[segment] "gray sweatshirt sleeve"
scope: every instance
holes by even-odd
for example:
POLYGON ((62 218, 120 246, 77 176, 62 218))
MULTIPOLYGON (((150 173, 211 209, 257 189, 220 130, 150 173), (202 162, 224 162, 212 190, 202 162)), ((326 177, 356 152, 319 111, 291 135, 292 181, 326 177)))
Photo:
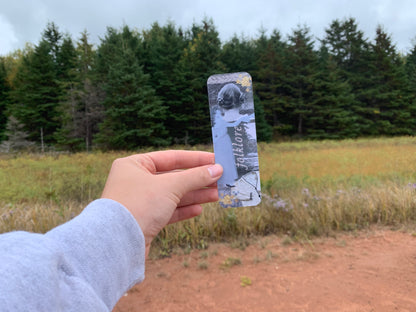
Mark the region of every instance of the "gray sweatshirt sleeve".
POLYGON ((38 234, 23 232, 12 232, 0 235, 0 311, 111 311, 121 296, 131 287, 144 279, 145 245, 143 233, 134 218, 120 203, 107 199, 100 199, 89 204, 79 216, 45 234, 38 234))

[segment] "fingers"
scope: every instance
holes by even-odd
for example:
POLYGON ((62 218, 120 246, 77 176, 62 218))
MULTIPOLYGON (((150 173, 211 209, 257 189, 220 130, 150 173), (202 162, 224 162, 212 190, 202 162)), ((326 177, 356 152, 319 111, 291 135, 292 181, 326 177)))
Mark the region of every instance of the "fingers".
POLYGON ((166 180, 170 186, 171 189, 174 189, 176 194, 181 198, 190 192, 202 189, 211 185, 215 183, 219 179, 222 174, 223 170, 222 166, 218 164, 214 164, 190 169, 170 174, 163 175, 161 176, 166 176, 165 179, 168 177, 169 180, 166 180))
POLYGON ((177 208, 172 215, 172 216, 168 224, 170 224, 188 219, 192 218, 201 214, 202 212, 202 206, 200 205, 189 205, 191 206, 180 207, 182 208, 177 208))
POLYGON ((190 192, 183 196, 178 206, 179 207, 187 206, 195 204, 201 204, 210 202, 214 202, 218 200, 218 192, 217 188, 204 188, 206 189, 202 189, 190 192))
POLYGON ((215 163, 215 158, 213 153, 197 151, 189 151, 169 150, 171 151, 166 151, 152 152, 145 155, 151 158, 153 162, 157 172, 172 171, 170 170, 192 168, 207 165, 215 163))

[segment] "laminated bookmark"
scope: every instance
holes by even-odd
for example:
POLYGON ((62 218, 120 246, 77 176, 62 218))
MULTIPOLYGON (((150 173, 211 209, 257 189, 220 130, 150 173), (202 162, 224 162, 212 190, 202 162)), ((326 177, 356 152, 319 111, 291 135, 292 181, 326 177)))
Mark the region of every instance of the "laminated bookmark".
POLYGON ((218 182, 219 202, 223 208, 234 207, 255 206, 261 202, 259 166, 253 96, 252 81, 250 74, 244 73, 235 73, 214 75, 209 78, 207 83, 212 130, 213 142, 216 163, 222 164, 224 171, 218 182))

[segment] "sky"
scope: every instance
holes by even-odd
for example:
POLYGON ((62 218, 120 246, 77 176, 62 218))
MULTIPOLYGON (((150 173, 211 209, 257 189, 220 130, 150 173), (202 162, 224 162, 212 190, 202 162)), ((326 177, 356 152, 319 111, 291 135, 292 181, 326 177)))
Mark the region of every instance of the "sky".
POLYGON ((369 40, 374 40, 376 27, 380 24, 391 37, 399 52, 407 53, 416 42, 416 1, 412 0, 269 0, 230 0, 75 0, 0 0, 0 55, 4 55, 23 48, 27 42, 37 45, 48 22, 54 22, 62 32, 69 33, 75 41, 83 30, 87 30, 90 35, 90 41, 98 45, 108 26, 119 28, 125 25, 140 30, 149 29, 154 22, 163 25, 170 21, 187 30, 194 23, 200 23, 204 17, 212 18, 223 43, 235 35, 256 38, 260 29, 265 29, 269 35, 275 28, 284 36, 289 35, 299 24, 308 26, 316 40, 324 37, 326 29, 334 19, 344 20, 351 17, 356 19, 359 28, 369 40))

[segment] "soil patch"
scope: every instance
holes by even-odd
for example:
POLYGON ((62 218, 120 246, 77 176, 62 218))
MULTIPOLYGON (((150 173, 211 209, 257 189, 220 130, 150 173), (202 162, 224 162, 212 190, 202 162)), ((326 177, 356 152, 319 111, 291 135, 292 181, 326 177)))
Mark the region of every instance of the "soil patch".
POLYGON ((289 237, 263 237, 246 248, 234 248, 225 244, 211 244, 207 250, 195 250, 188 254, 180 252, 170 258, 147 261, 145 282, 134 287, 120 300, 113 312, 141 311, 321 311, 416 311, 416 236, 408 232, 384 230, 373 230, 351 234, 340 234, 332 238, 321 238, 302 243, 293 243, 289 237))

